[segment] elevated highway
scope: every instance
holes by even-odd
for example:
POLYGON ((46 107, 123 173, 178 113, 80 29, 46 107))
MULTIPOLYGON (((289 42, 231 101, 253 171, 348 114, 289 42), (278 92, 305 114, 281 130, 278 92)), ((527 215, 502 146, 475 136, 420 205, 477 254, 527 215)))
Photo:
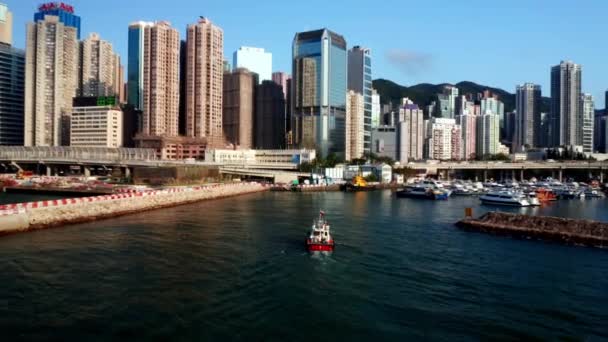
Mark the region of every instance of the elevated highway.
POLYGON ((478 173, 482 175, 485 182, 488 178, 488 174, 498 172, 503 175, 515 179, 525 179, 526 171, 541 171, 550 172, 553 177, 557 179, 563 180, 564 174, 568 171, 588 171, 590 176, 597 177, 603 182, 605 175, 608 170, 608 162, 581 161, 547 162, 533 161, 528 162, 446 162, 434 163, 430 162, 418 163, 410 163, 406 166, 416 169, 425 169, 427 173, 443 175, 445 178, 449 178, 451 174, 467 171, 478 173))
POLYGON ((267 179, 275 183, 290 183, 294 180, 296 180, 300 177, 309 177, 311 173, 292 172, 288 171, 267 169, 247 168, 230 166, 220 166, 220 173, 224 174, 247 177, 251 177, 262 178, 267 179))

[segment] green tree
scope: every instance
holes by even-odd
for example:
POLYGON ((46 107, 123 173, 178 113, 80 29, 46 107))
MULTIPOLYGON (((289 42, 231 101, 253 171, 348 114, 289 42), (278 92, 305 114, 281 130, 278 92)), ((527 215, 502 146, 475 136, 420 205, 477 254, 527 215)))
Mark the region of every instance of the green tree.
POLYGON ((378 182, 379 180, 377 176, 375 175, 377 174, 372 173, 370 174, 364 178, 367 182, 378 182))

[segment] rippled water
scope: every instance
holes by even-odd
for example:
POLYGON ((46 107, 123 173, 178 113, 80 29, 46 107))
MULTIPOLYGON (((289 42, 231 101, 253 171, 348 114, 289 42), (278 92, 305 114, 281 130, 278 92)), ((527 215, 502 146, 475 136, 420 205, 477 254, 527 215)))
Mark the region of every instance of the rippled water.
MULTIPOLYGON (((315 194, 263 193, 155 211, 108 220, 0 238, 0 332, 9 339, 45 340, 51 337, 58 340, 154 339, 275 341, 440 339, 450 340, 608 339, 608 251, 469 233, 456 230, 452 224, 462 217, 465 207, 474 206, 477 215, 490 208, 477 207, 477 198, 454 198, 447 202, 429 202, 394 198, 390 191, 367 193, 319 193, 315 194), (322 207, 327 212, 338 246, 332 255, 308 255, 302 243, 314 216, 322 207)), ((592 218, 608 221, 607 201, 563 201, 530 213, 592 218)))

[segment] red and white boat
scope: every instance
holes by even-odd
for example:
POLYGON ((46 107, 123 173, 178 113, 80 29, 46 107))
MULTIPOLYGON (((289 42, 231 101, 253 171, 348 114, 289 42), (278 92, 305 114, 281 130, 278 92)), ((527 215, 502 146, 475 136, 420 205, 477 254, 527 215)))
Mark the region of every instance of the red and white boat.
POLYGON ((334 250, 334 241, 330 233, 330 227, 329 223, 325 219, 325 213, 321 211, 318 219, 313 222, 312 229, 310 234, 306 241, 309 252, 320 251, 324 251, 329 252, 334 250))

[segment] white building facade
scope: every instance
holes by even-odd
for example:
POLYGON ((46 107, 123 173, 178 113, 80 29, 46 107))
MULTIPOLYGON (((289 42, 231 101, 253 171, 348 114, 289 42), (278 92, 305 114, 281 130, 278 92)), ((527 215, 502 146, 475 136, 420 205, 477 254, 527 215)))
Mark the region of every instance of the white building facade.
POLYGON ((590 94, 582 94, 580 101, 580 112, 582 124, 582 140, 583 152, 588 153, 594 152, 594 124, 595 108, 593 96, 590 94))
POLYGON ((75 147, 92 147, 115 148, 122 147, 123 143, 123 112, 119 109, 107 106, 99 106, 97 107, 74 107, 72 113, 70 124, 70 146, 75 147))
POLYGON ((434 118, 429 122, 427 136, 428 159, 437 160, 460 160, 461 140, 461 130, 460 126, 456 124, 456 120, 448 118, 434 118))

